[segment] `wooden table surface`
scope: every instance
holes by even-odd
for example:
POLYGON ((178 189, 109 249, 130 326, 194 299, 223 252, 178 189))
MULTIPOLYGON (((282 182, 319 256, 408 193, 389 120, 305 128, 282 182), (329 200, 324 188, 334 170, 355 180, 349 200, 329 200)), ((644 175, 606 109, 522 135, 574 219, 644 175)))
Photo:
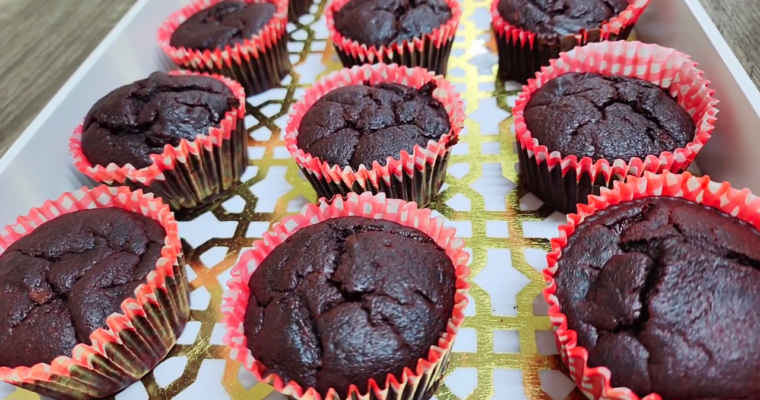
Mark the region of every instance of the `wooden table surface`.
MULTIPOLYGON (((0 0, 0 48, 3 52, 0 62, 0 153, 2 155, 96 46, 133 4, 137 0, 0 0)), ((756 84, 760 86, 760 54, 755 51, 760 32, 760 0, 700 0, 756 84)))

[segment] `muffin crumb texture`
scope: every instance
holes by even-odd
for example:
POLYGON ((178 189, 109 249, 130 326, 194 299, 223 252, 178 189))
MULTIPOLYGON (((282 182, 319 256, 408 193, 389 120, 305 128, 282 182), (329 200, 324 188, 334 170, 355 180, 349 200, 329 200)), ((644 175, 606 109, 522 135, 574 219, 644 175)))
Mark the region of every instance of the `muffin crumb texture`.
POLYGON ((163 247, 166 234, 164 228, 156 221, 142 215, 116 208, 79 211, 64 215, 41 225, 31 233, 12 244, 0 257, 0 363, 2 367, 30 367, 39 363, 49 363, 59 356, 71 356, 74 347, 81 343, 90 344, 89 335, 98 328, 106 328, 106 318, 114 313, 121 313, 121 303, 129 297, 135 298, 134 291, 155 268, 163 247))
POLYGON ((588 217, 569 238, 560 258, 556 277, 558 298, 569 327, 578 333, 578 345, 589 350, 588 366, 610 368, 613 387, 628 387, 641 397, 655 392, 666 400, 741 399, 759 398, 760 343, 756 334, 760 326, 760 233, 754 227, 719 211, 683 199, 651 197, 618 204, 588 217))
POLYGON ((564 156, 590 157, 595 160, 602 159, 612 160, 617 159, 629 160, 635 157, 643 159, 650 155, 658 156, 662 153, 685 147, 695 136, 696 126, 691 116, 663 88, 642 79, 618 76, 608 76, 591 73, 567 73, 551 80, 534 92, 524 110, 525 123, 532 137, 551 152, 558 151, 564 156))
POLYGON ((210 77, 187 75, 174 76, 161 72, 154 72, 150 77, 116 89, 98 101, 88 113, 83 124, 82 149, 85 156, 92 165, 108 166, 111 162, 121 167, 129 164, 138 169, 150 166, 153 162, 150 155, 163 153, 165 145, 178 146, 183 139, 193 142, 200 134, 208 135, 210 127, 219 127, 227 112, 238 107, 239 102, 230 88, 221 81, 210 77))
POLYGON ((304 388, 313 387, 324 396, 331 387, 344 399, 352 383, 363 393, 367 392, 369 379, 374 379, 382 389, 389 373, 399 378, 405 366, 414 371, 420 358, 427 358, 431 346, 436 345, 453 313, 456 278, 452 262, 432 239, 420 231, 391 222, 360 217, 343 217, 328 220, 302 229, 275 248, 256 270, 249 282, 251 294, 244 325, 248 346, 257 360, 287 381, 294 380, 304 388))
POLYGON ((331 91, 315 102, 305 114, 300 124, 296 143, 300 149, 332 165, 349 166, 357 171, 361 164, 371 170, 374 161, 386 166, 388 156, 399 160, 402 149, 412 155, 415 144, 425 148, 430 140, 437 140, 451 131, 451 124, 443 104, 431 95, 437 87, 433 81, 418 89, 394 83, 386 83, 345 86, 331 91))
POLYGON ((602 24, 623 12, 629 5, 629 0, 499 0, 498 10, 501 17, 512 25, 538 34, 540 38, 556 40, 559 36, 572 35, 585 31, 601 28, 602 24))
POLYGON ((451 9, 445 0, 351 0, 336 12, 334 21, 336 30, 344 36, 368 47, 373 46, 378 47, 406 41, 412 42, 414 38, 421 38, 447 23, 452 17, 451 9))
POLYGON ((174 47, 182 47, 197 50, 206 50, 225 49, 225 47, 241 43, 258 35, 275 14, 276 8, 274 4, 268 2, 256 3, 248 3, 244 1, 227 0, 193 14, 176 29, 170 40, 170 45, 174 47))

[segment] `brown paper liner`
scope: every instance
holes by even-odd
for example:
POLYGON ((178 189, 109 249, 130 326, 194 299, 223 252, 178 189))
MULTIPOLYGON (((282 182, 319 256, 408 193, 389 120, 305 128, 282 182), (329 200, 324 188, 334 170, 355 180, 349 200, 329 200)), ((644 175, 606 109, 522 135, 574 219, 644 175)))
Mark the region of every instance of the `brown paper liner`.
POLYGON ((418 38, 414 38, 412 42, 406 41, 378 47, 365 45, 343 36, 335 27, 335 13, 351 0, 334 0, 328 7, 325 13, 328 33, 339 57, 344 67, 348 68, 359 65, 380 63, 401 65, 408 67, 420 67, 442 75, 446 75, 448 60, 462 13, 462 9, 457 0, 446 0, 451 10, 452 18, 443 25, 437 28, 431 33, 418 38))
POLYGON ((249 3, 269 2, 277 7, 275 14, 258 34, 232 46, 227 46, 223 49, 207 50, 197 50, 181 47, 177 48, 170 44, 172 35, 185 20, 199 11, 212 6, 224 0, 198 0, 172 14, 159 29, 157 40, 163 51, 179 66, 184 69, 204 73, 223 75, 238 81, 244 88, 248 97, 278 86, 291 69, 287 47, 287 36, 286 29, 288 17, 288 0, 243 0, 249 3))
MULTIPOLYGON (((76 128, 70 140, 70 153, 78 170, 96 181, 110 185, 126 185, 133 189, 153 193, 159 197, 174 210, 191 210, 211 203, 222 196, 238 182, 248 165, 247 142, 247 134, 244 126, 245 108, 245 94, 242 87, 235 81, 216 75, 210 76, 223 82, 232 90, 239 102, 240 106, 227 112, 219 127, 211 127, 207 133, 199 136, 192 142, 183 139, 177 147, 166 146, 163 153, 159 155, 152 155, 153 164, 145 168, 137 169, 130 165, 120 166, 113 163, 107 166, 92 165, 83 153, 81 140, 83 129, 82 124, 76 128)), ((174 71, 169 74, 204 75, 184 71, 174 71)))
POLYGON ((627 39, 639 17, 651 0, 629 0, 630 4, 628 8, 618 15, 603 23, 600 28, 587 31, 582 31, 575 35, 541 35, 515 26, 504 20, 498 10, 499 0, 493 0, 491 5, 492 25, 499 56, 499 76, 506 80, 515 80, 523 82, 534 77, 536 72, 540 71, 542 66, 548 66, 550 60, 558 57, 561 52, 569 51, 578 46, 582 46, 592 42, 623 40, 627 39))
POLYGON ((290 0, 288 10, 288 17, 289 21, 293 22, 297 21, 302 16, 309 13, 310 6, 314 4, 313 0, 290 0))
POLYGON ((306 177, 321 197, 331 198, 336 195, 345 195, 352 192, 386 193, 389 197, 413 201, 422 206, 429 204, 437 195, 445 179, 445 173, 452 146, 456 143, 463 126, 465 116, 462 102, 452 85, 441 77, 420 68, 408 68, 395 65, 373 64, 346 68, 328 75, 305 92, 302 100, 295 105, 286 129, 285 139, 287 148, 306 177), (402 150, 398 158, 388 157, 384 166, 375 161, 372 166, 361 165, 357 172, 348 166, 343 168, 323 161, 301 150, 297 144, 298 129, 306 112, 321 97, 338 87, 368 83, 392 82, 418 88, 433 80, 438 85, 432 96, 443 104, 449 117, 452 130, 437 141, 430 140, 425 148, 415 145, 411 155, 402 150))
POLYGON ((602 187, 610 187, 615 180, 624 180, 626 176, 641 176, 645 171, 656 172, 667 170, 673 172, 685 171, 711 136, 718 111, 715 107, 718 101, 713 98, 713 90, 708 88, 709 81, 701 77, 703 73, 687 55, 658 45, 619 41, 595 43, 576 48, 554 60, 524 86, 513 109, 515 132, 519 148, 521 182, 548 205, 561 212, 568 213, 575 212, 577 204, 586 202, 589 194, 598 194, 602 187), (649 81, 667 89, 676 100, 692 117, 696 126, 695 137, 685 147, 640 159, 593 160, 589 157, 580 158, 550 150, 533 138, 524 120, 524 110, 533 93, 549 81, 567 72, 587 72, 634 77, 649 81))
POLYGON ((438 387, 448 363, 449 355, 458 331, 463 323, 469 285, 466 280, 471 270, 466 266, 469 255, 464 249, 464 240, 455 237, 454 228, 444 228, 442 218, 433 218, 429 209, 418 209, 416 204, 394 199, 387 199, 384 194, 374 195, 366 192, 360 195, 351 193, 345 197, 336 196, 330 203, 325 199, 320 199, 319 205, 308 204, 299 215, 288 217, 273 225, 271 230, 263 235, 263 239, 253 242, 253 249, 245 252, 231 272, 232 277, 228 284, 229 290, 223 294, 223 321, 227 331, 224 338, 225 344, 231 347, 230 357, 240 362, 260 381, 270 384, 279 392, 293 399, 302 400, 322 400, 322 396, 313 388, 305 388, 293 381, 287 381, 270 371, 253 357, 247 346, 247 340, 243 331, 243 323, 250 295, 248 283, 254 271, 273 250, 298 230, 328 219, 349 216, 359 216, 390 221, 418 229, 433 239, 452 260, 457 278, 454 310, 446 331, 442 334, 437 346, 432 346, 426 359, 419 359, 415 369, 405 368, 400 377, 389 374, 384 383, 369 379, 368 393, 359 393, 356 385, 351 385, 348 393, 338 393, 333 389, 328 390, 325 400, 355 399, 374 400, 422 400, 430 398, 438 387))
POLYGON ((27 216, 20 217, 15 225, 5 227, 0 233, 0 252, 42 224, 59 216, 80 210, 117 207, 143 215, 159 222, 166 231, 165 244, 155 270, 148 275, 145 283, 136 288, 134 298, 128 298, 122 304, 122 314, 113 314, 107 318, 107 328, 94 331, 90 336, 90 344, 78 344, 71 355, 58 357, 49 364, 38 364, 31 367, 8 368, 0 366, 0 380, 57 399, 89 399, 105 397, 120 391, 140 379, 157 365, 175 344, 189 317, 189 294, 180 240, 174 216, 161 200, 140 191, 133 192, 124 187, 99 186, 93 189, 83 188, 77 191, 64 194, 54 201, 48 201, 41 207, 32 209, 27 216))
MULTIPOLYGON (((760 230, 760 199, 745 188, 741 190, 733 188, 726 182, 720 183, 711 181, 709 177, 695 177, 688 173, 676 174, 665 171, 661 174, 647 173, 642 177, 629 177, 626 183, 616 182, 613 189, 604 188, 599 196, 591 196, 587 205, 578 205, 578 214, 568 214, 567 224, 559 227, 559 237, 551 240, 552 251, 547 255, 548 267, 543 271, 548 287, 544 289, 543 294, 550 307, 548 313, 555 332, 555 340, 563 361, 568 367, 570 376, 586 396, 593 399, 622 400, 639 400, 639 396, 627 388, 613 387, 610 370, 605 367, 588 367, 588 351, 577 344, 577 332, 570 328, 556 293, 558 284, 554 278, 559 268, 558 263, 570 236, 575 232, 577 227, 596 212, 603 210, 610 206, 640 198, 653 197, 674 197, 686 199, 716 209, 748 223, 760 230)), ((662 400, 660 395, 652 392, 641 400, 662 400)))

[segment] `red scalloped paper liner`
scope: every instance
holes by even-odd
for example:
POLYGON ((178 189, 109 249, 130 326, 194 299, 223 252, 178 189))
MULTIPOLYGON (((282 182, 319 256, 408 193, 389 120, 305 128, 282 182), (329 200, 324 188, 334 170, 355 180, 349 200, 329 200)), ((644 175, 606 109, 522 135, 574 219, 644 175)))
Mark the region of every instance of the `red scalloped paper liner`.
POLYGON ((79 125, 75 130, 70 140, 69 148, 74 164, 80 172, 100 183, 111 185, 128 185, 134 190, 144 190, 162 198, 173 210, 194 209, 212 202, 234 186, 248 166, 247 136, 244 124, 246 98, 243 88, 235 81, 221 76, 181 71, 171 71, 170 75, 190 75, 209 76, 225 83, 232 91, 239 102, 238 108, 228 111, 218 127, 211 127, 207 134, 199 135, 191 142, 183 138, 177 148, 167 145, 162 154, 151 155, 154 164, 138 170, 130 164, 121 167, 113 163, 107 166, 97 165, 93 166, 87 159, 82 150, 82 138, 83 126, 79 125))
POLYGON ((652 44, 619 41, 595 43, 576 48, 554 60, 523 88, 513 109, 515 132, 520 148, 519 154, 521 179, 528 189, 556 210, 566 213, 575 212, 577 204, 586 203, 589 194, 598 194, 601 187, 610 187, 613 181, 622 180, 629 175, 642 176, 644 172, 685 171, 711 137, 718 110, 714 107, 718 102, 713 96, 714 90, 708 88, 709 81, 701 77, 703 73, 688 56, 675 50, 652 44), (639 158, 610 160, 602 159, 595 161, 589 157, 566 156, 557 151, 552 152, 533 138, 524 121, 524 110, 533 93, 551 79, 569 72, 587 72, 640 78, 666 88, 675 99, 692 117, 696 126, 695 138, 683 148, 647 157, 643 160, 639 158))
POLYGON ((344 67, 348 68, 359 65, 380 63, 402 65, 408 67, 420 67, 442 75, 446 75, 448 60, 462 13, 462 8, 457 0, 445 0, 451 9, 452 17, 446 23, 421 37, 412 40, 379 47, 365 45, 344 36, 335 28, 335 13, 351 0, 333 0, 325 12, 326 22, 329 36, 344 67))
POLYGON ((94 331, 90 336, 91 344, 78 344, 71 355, 58 357, 49 364, 38 364, 31 367, 8 368, 0 366, 0 380, 57 399, 88 399, 105 397, 121 390, 140 379, 157 365, 175 344, 189 317, 189 295, 182 251, 177 225, 173 214, 159 198, 123 187, 99 186, 93 189, 83 188, 77 191, 64 194, 55 200, 45 202, 41 207, 32 209, 28 215, 18 218, 17 222, 0 230, 0 253, 42 224, 59 216, 81 210, 96 208, 120 208, 137 213, 158 221, 164 227, 167 236, 155 269, 135 291, 135 296, 124 301, 121 306, 123 314, 113 314, 107 318, 107 328, 94 331))
POLYGON ((464 311, 468 302, 467 294, 470 287, 466 280, 471 272, 467 264, 470 255, 464 250, 464 240, 455 236, 455 229, 444 227, 442 217, 433 217, 430 209, 418 209, 416 203, 395 199, 389 199, 383 194, 374 195, 366 192, 359 195, 353 192, 345 197, 337 196, 330 201, 322 197, 318 205, 310 204, 304 207, 300 214, 288 217, 273 225, 270 231, 263 235, 263 239, 253 242, 253 249, 244 253, 231 272, 232 277, 228 282, 229 291, 224 292, 222 310, 226 333, 224 339, 225 344, 231 347, 230 358, 241 362, 258 380, 272 385, 278 392, 297 400, 322 400, 322 396, 313 388, 304 388, 294 381, 286 381, 277 375, 268 371, 264 365, 254 359, 247 345, 243 324, 250 294, 248 283, 255 270, 275 248, 300 229, 328 219, 350 216, 359 216, 390 221, 409 227, 416 228, 432 238, 440 248, 444 249, 455 268, 456 281, 455 306, 446 331, 442 334, 437 346, 432 346, 426 359, 420 359, 415 369, 405 368, 401 376, 388 375, 386 382, 377 382, 373 379, 369 380, 368 393, 359 393, 356 385, 351 385, 348 393, 338 393, 332 388, 324 400, 354 399, 375 400, 416 400, 429 398, 436 390, 446 367, 453 343, 464 319, 464 311))
POLYGON ((524 82, 534 77, 536 72, 540 71, 542 66, 549 65, 550 60, 558 57, 561 52, 569 51, 576 47, 596 42, 607 41, 624 40, 628 38, 635 24, 651 0, 629 0, 630 4, 625 10, 618 15, 603 23, 599 28, 581 32, 575 35, 540 35, 513 25, 503 19, 498 10, 499 0, 493 0, 491 6, 492 26, 499 56, 499 75, 504 79, 524 82))
POLYGON ((436 76, 424 69, 401 67, 396 65, 374 64, 345 68, 328 75, 307 90, 302 99, 295 106, 286 129, 285 141, 289 152, 319 195, 328 198, 353 192, 387 193, 388 197, 414 201, 424 207, 434 199, 445 179, 446 168, 451 150, 456 143, 463 126, 465 115, 462 101, 452 85, 441 76, 436 76), (412 154, 402 151, 397 159, 388 156, 385 167, 375 161, 369 170, 364 164, 356 172, 349 166, 342 168, 337 165, 332 165, 300 149, 297 144, 298 129, 306 112, 321 97, 339 87, 368 83, 392 82, 418 88, 433 80, 439 86, 432 95, 445 106, 452 129, 437 141, 429 141, 425 149, 415 144, 412 154))
MULTIPOLYGON (((611 373, 606 367, 591 368, 587 365, 588 351, 577 344, 577 333, 568 327, 567 318, 562 312, 556 293, 558 283, 554 280, 558 267, 558 262, 562 255, 562 250, 567 244, 568 238, 585 219, 597 212, 614 205, 640 198, 657 196, 683 198, 721 211, 747 222, 760 230, 760 199, 747 189, 735 189, 727 182, 720 183, 711 181, 709 177, 696 177, 688 173, 676 174, 665 171, 661 174, 645 173, 643 177, 629 177, 626 183, 616 182, 613 189, 604 188, 599 196, 589 196, 589 205, 578 205, 578 214, 568 214, 567 224, 559 227, 559 237, 551 240, 552 251, 547 255, 548 267, 543 273, 548 285, 543 294, 549 305, 549 316, 555 331, 555 339, 564 363, 568 366, 571 377, 585 394, 595 399, 618 400, 639 400, 638 396, 627 388, 612 388, 611 383, 611 373)), ((658 394, 653 393, 646 396, 642 400, 662 400, 658 394)))
MULTIPOLYGON (((223 49, 207 50, 198 50, 172 46, 170 42, 174 31, 188 18, 199 11, 212 6, 224 0, 198 0, 193 3, 171 14, 159 29, 157 39, 159 46, 181 68, 193 71, 227 76, 240 82, 248 96, 258 94, 278 85, 291 69, 287 47, 288 0, 243 0, 249 3, 269 2, 276 6, 275 14, 258 34, 232 46, 227 46, 223 49)), ((293 0, 300 3, 304 0, 293 0)))

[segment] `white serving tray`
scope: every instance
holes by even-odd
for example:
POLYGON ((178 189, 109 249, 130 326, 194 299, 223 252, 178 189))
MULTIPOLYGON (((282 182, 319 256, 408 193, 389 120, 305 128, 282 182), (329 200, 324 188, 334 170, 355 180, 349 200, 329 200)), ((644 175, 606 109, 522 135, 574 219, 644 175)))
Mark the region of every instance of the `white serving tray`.
MULTIPOLYGON (((156 29, 171 12, 187 4, 191 0, 139 0, 67 82, 10 149, 0 160, 0 187, 5 195, 0 211, 0 227, 12 223, 16 217, 60 194, 92 183, 74 169, 69 159, 68 142, 71 132, 95 101, 114 88, 144 77, 156 70, 166 70, 172 67, 155 43, 156 29)), ((760 147, 760 137, 754 133, 760 125, 760 94, 697 0, 654 0, 638 24, 637 33, 641 40, 673 47, 691 55, 706 72, 721 101, 719 119, 713 138, 697 159, 702 171, 717 180, 728 180, 735 186, 748 187, 760 193, 760 175, 751 173, 758 167, 757 151, 760 147)), ((177 397, 187 399, 230 399, 221 383, 225 362, 221 359, 203 364, 194 384, 177 397)), ((487 209, 493 204, 503 204, 505 194, 514 188, 514 184, 504 178, 499 164, 484 164, 481 179, 475 189, 482 195, 487 209)), ((191 222, 180 223, 182 237, 192 246, 196 247, 211 237, 230 237, 236 225, 202 217, 191 222)), ((251 188, 259 199, 257 207, 274 209, 277 198, 288 191, 284 167, 269 168, 267 177, 251 188)), ((508 314, 515 304, 514 298, 521 286, 510 276, 502 277, 497 273, 494 282, 499 283, 501 290, 498 294, 488 290, 488 282, 474 280, 491 294, 495 314, 501 309, 508 314)), ((494 398, 509 400, 535 398, 526 394, 520 374, 505 374, 498 379, 494 373, 494 398)), ((556 212, 544 221, 522 225, 525 236, 549 238, 556 234, 556 226, 565 220, 556 212)), ((567 378, 560 373, 548 375, 540 380, 546 393, 555 400, 563 400, 569 391, 567 378)), ((478 381, 465 372, 448 375, 446 385, 458 398, 466 398, 478 381)), ((170 382, 184 366, 176 357, 165 362, 155 373, 156 383, 170 382)), ((305 75, 313 82, 321 65, 321 59, 307 60, 297 68, 303 84, 305 75)), ((119 400, 143 400, 149 397, 139 382, 115 397, 119 400)), ((192 308, 201 309, 208 304, 209 293, 196 290, 191 297, 192 308)), ((493 104, 481 102, 480 118, 487 120, 501 111, 493 104)), ((546 265, 541 251, 526 255, 527 262, 539 269, 546 265)), ((480 68, 491 68, 497 59, 493 54, 473 61, 480 68)), ((475 343, 462 335, 457 342, 456 351, 468 352, 475 343)), ((479 27, 488 27, 489 13, 483 12, 473 15, 472 20, 479 27)), ((494 338, 494 345, 510 350, 515 344, 510 337, 494 338)), ((207 253, 202 259, 207 266, 219 262, 225 255, 207 253)), ((539 352, 552 352, 553 343, 550 337, 538 342, 539 352)), ((0 383, 0 399, 6 399, 16 388, 0 383)), ((269 98, 267 93, 248 99, 251 104, 258 105, 269 98)), ((231 212, 242 205, 233 198, 223 206, 231 212)), ((215 329, 210 341, 214 345, 221 344, 221 332, 215 329)), ((288 205, 288 212, 297 210, 304 202, 296 199, 288 205)), ((247 388, 253 384, 251 376, 240 374, 239 378, 247 388)), ((468 236, 467 224, 449 223, 460 228, 460 234, 468 236)), ((275 148, 274 158, 288 158, 287 153, 275 148)), ((251 225, 247 236, 259 236, 251 230, 266 228, 251 225)), ((525 208, 532 207, 530 196, 525 196, 525 208)), ((317 36, 327 34, 323 28, 315 29, 317 36)), ((273 393, 270 397, 282 397, 273 393)))

